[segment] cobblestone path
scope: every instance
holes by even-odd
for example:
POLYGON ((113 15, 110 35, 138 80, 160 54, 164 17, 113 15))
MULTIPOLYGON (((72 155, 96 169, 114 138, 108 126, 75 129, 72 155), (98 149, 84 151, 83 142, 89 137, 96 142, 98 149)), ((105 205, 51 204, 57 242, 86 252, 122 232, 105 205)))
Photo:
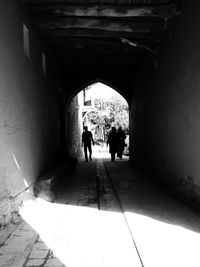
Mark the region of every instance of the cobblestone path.
POLYGON ((126 159, 120 161, 112 162, 107 158, 102 159, 99 155, 91 162, 87 163, 80 161, 75 172, 63 177, 62 183, 57 187, 55 203, 50 203, 42 200, 32 201, 26 205, 23 212, 24 220, 21 224, 15 226, 11 225, 0 231, 0 267, 59 267, 63 266, 70 267, 147 267, 200 267, 199 251, 200 243, 200 217, 187 207, 175 200, 160 189, 151 184, 139 173, 131 168, 126 159))

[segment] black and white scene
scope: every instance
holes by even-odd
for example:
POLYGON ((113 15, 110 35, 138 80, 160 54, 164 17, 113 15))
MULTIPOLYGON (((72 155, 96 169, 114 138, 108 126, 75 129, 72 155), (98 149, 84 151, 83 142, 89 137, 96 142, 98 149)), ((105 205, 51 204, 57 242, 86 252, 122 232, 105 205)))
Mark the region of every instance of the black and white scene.
POLYGON ((200 267, 200 69, 200 1, 172 0, 0 0, 0 210, 0 267, 200 267))

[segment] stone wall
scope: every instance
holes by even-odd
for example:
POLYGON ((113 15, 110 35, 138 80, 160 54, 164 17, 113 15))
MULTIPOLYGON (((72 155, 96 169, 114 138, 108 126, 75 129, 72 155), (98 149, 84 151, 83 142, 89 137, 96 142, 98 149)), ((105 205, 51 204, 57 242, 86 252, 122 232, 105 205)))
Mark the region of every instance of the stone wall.
POLYGON ((200 103, 200 37, 199 33, 200 29, 200 23, 199 19, 200 5, 199 1, 182 1, 182 14, 175 19, 171 26, 172 34, 165 38, 158 52, 158 66, 152 83, 150 87, 146 88, 146 95, 140 95, 133 99, 135 106, 136 113, 135 118, 135 126, 134 139, 136 144, 135 148, 135 161, 144 165, 146 164, 168 174, 159 176, 160 181, 168 181, 176 190, 186 194, 189 199, 200 197, 200 103))
POLYGON ((54 159, 55 151, 57 150, 59 141, 58 128, 58 114, 54 88, 52 86, 55 82, 48 78, 53 76, 49 71, 48 64, 50 58, 47 52, 41 43, 24 15, 17 1, 12 0, 8 1, 4 0, 0 2, 0 68, 0 155, 0 216, 5 217, 3 213, 6 210, 11 212, 16 210, 16 208, 6 208, 11 199, 17 201, 19 192, 23 192, 25 188, 32 184, 40 174, 54 159), (28 28, 29 34, 30 51, 29 55, 24 51, 23 44, 23 23, 28 28), (47 72, 44 73, 42 67, 42 53, 46 53, 47 63, 47 72))
POLYGON ((82 155, 81 142, 81 131, 80 118, 78 100, 78 96, 75 96, 71 101, 69 104, 67 111, 67 124, 66 122, 67 130, 67 142, 69 157, 73 157, 78 158, 82 155))

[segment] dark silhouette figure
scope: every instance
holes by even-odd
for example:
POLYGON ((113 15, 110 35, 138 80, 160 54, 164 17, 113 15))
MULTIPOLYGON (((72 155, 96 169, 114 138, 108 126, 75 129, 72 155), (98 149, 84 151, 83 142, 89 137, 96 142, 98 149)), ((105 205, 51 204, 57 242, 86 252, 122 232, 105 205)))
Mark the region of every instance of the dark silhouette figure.
POLYGON ((109 144, 109 151, 111 155, 111 161, 115 161, 115 156, 117 152, 118 146, 118 135, 116 131, 116 128, 114 127, 112 127, 112 129, 110 133, 109 134, 107 142, 107 147, 109 144))
POLYGON ((85 162, 88 162, 88 158, 87 149, 89 152, 89 158, 91 162, 92 160, 92 142, 94 146, 94 142, 93 137, 91 131, 88 131, 88 127, 86 126, 84 126, 84 132, 82 134, 82 145, 84 146, 85 162))
POLYGON ((121 160, 122 158, 123 153, 125 146, 125 142, 126 136, 124 132, 121 127, 119 127, 117 132, 118 138, 118 148, 117 155, 121 160))

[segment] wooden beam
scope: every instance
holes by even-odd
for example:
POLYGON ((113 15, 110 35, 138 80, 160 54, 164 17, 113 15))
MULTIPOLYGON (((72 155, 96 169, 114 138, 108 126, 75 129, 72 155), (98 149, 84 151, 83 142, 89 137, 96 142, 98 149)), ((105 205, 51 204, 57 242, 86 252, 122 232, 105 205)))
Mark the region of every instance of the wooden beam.
POLYGON ((22 3, 30 5, 39 4, 37 5, 44 4, 50 4, 54 3, 59 4, 87 4, 85 5, 94 4, 100 4, 104 3, 106 4, 125 5, 123 4, 132 5, 141 5, 162 4, 166 4, 170 2, 179 2, 182 0, 171 0, 173 1, 167 0, 126 0, 21 0, 22 3))
POLYGON ((127 32, 100 30, 82 29, 78 28, 80 29, 58 29, 44 30, 40 30, 40 32, 43 37, 56 38, 58 37, 63 38, 71 37, 76 38, 95 38, 100 39, 105 38, 118 38, 122 37, 129 38, 133 38, 139 40, 147 40, 157 42, 155 41, 160 41, 161 37, 167 32, 133 32, 127 32))
POLYGON ((159 22, 131 21, 124 21, 104 19, 99 20, 99 19, 77 18, 57 18, 47 19, 43 18, 45 19, 38 19, 34 20, 34 23, 37 29, 42 30, 68 29, 84 29, 99 30, 103 30, 117 32, 128 32, 132 33, 137 32, 160 32, 165 30, 167 25, 163 22, 159 22))
POLYGON ((73 16, 82 17, 112 17, 125 18, 142 17, 146 17, 167 19, 172 17, 176 15, 178 11, 176 3, 172 3, 167 5, 136 6, 124 5, 88 5, 90 6, 84 5, 61 4, 39 5, 35 5, 28 7, 28 13, 33 17, 53 17, 57 16, 68 17, 75 17, 73 16))
MULTIPOLYGON (((99 38, 75 37, 56 36, 56 38, 51 38, 50 36, 45 40, 48 40, 52 42, 57 45, 62 46, 68 46, 72 47, 77 45, 87 46, 88 44, 94 46, 106 46, 111 47, 120 44, 121 46, 122 42, 120 38, 99 38)), ((130 40, 130 38, 128 39, 131 41, 141 43, 145 45, 152 45, 153 43, 153 41, 148 41, 141 39, 135 39, 135 38, 130 40)))
MULTIPOLYGON (((64 49, 75 51, 81 50, 80 51, 87 49, 92 50, 104 51, 102 52, 109 54, 118 53, 122 52, 125 54, 133 51, 132 47, 124 46, 120 38, 116 39, 107 39, 81 38, 59 37, 53 38, 49 38, 47 37, 45 41, 48 45, 48 43, 52 43, 54 46, 59 47, 59 50, 64 49)), ((138 43, 141 45, 154 49, 157 45, 156 43, 152 41, 148 41, 140 39, 134 39, 136 38, 130 40, 131 42, 138 43)))

